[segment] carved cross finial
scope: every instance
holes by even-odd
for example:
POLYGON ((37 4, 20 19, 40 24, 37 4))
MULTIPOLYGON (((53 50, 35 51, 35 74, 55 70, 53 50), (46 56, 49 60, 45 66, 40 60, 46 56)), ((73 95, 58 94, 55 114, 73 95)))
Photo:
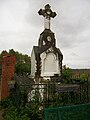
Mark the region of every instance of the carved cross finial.
POLYGON ((50 29, 50 19, 55 17, 56 16, 56 12, 52 12, 51 8, 50 10, 51 7, 48 3, 46 6, 45 4, 45 9, 40 9, 38 12, 38 14, 43 16, 45 21, 44 24, 45 29, 50 29))

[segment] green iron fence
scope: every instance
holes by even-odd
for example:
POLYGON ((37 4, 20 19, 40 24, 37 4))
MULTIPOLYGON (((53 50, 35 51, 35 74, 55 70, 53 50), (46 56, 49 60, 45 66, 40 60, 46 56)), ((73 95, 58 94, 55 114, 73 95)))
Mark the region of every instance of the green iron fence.
POLYGON ((81 104, 83 105, 78 105, 68 106, 53 108, 49 108, 45 109, 45 120, 90 120, 90 104, 81 104))

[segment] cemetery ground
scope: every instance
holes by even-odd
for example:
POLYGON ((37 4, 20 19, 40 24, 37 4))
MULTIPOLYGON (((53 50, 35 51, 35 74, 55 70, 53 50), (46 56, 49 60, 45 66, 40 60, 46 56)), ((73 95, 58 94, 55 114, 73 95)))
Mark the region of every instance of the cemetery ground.
MULTIPOLYGON (((57 120, 58 118, 58 116, 54 119, 54 116, 57 115, 57 109, 55 114, 53 111, 53 115, 55 115, 50 117, 52 118, 46 119, 45 118, 45 109, 58 107, 63 106, 63 107, 66 106, 78 105, 90 103, 90 83, 89 81, 90 79, 87 80, 86 76, 84 74, 80 76, 79 80, 77 79, 71 79, 72 74, 70 69, 68 68, 63 69, 62 73, 63 79, 60 85, 56 83, 56 78, 52 78, 52 80, 47 82, 46 82, 42 80, 42 82, 38 84, 36 84, 28 77, 24 75, 26 74, 22 74, 23 71, 23 73, 27 72, 30 73, 30 71, 28 71, 30 67, 29 60, 28 56, 22 56, 21 54, 17 54, 17 56, 21 55, 20 56, 19 58, 25 58, 24 60, 28 61, 26 63, 26 64, 20 61, 20 62, 21 63, 17 62, 16 69, 17 76, 14 77, 15 83, 14 87, 13 85, 9 86, 10 88, 10 96, 6 99, 2 101, 1 102, 0 104, 3 110, 4 110, 3 115, 4 120, 52 120, 57 120), (28 65, 29 67, 29 68, 27 67, 28 65)), ((2 116, 2 110, 0 114, 2 116)), ((0 120, 2 120, 2 119, 1 117, 0 120)), ((67 118, 63 119, 66 120, 66 119, 67 118)), ((48 115, 47 113, 46 116, 48 115)), ((87 120, 89 119, 84 119, 87 120)), ((18 59, 18 57, 16 58, 18 59)))
MULTIPOLYGON (((41 88, 41 85, 42 84, 34 84, 33 83, 30 85, 25 84, 21 84, 21 80, 16 86, 14 90, 13 88, 11 91, 10 98, 9 96, 6 100, 2 101, 2 108, 4 108, 4 120, 52 120, 67 120, 67 118, 58 119, 58 108, 61 109, 60 107, 62 107, 63 110, 65 106, 71 106, 68 111, 72 110, 71 111, 69 114, 69 116, 70 118, 70 115, 76 117, 68 120, 78 120, 75 115, 80 115, 78 116, 82 118, 82 120, 89 120, 90 117, 88 113, 90 113, 90 82, 88 81, 80 82, 76 84, 77 83, 70 84, 72 83, 66 84, 68 83, 62 83, 60 86, 58 85, 54 82, 48 82, 43 84, 45 86, 41 88), (82 113, 80 108, 83 108, 83 111, 85 108, 84 116, 88 115, 86 116, 89 116, 87 118, 83 117, 81 113, 82 113), (33 91, 34 92, 34 96, 28 96, 28 91, 31 92, 33 91), (42 101, 42 96, 40 95, 40 91, 44 92, 43 93, 44 98, 42 101), (79 107, 74 109, 73 109, 73 105, 79 105, 79 107), (85 104, 85 107, 81 107, 82 104, 85 104), (26 100, 27 96, 29 97, 28 101, 26 100), (45 114, 45 110, 49 112, 47 112, 45 114), (73 110, 74 112, 75 114, 72 113, 73 110), (51 115, 50 113, 51 111, 51 115), (45 116, 46 114, 46 118, 45 116)), ((67 116, 68 115, 64 112, 66 111, 65 109, 63 113, 62 111, 63 116, 67 116)), ((16 78, 19 79, 21 78, 16 78)), ((75 83, 75 80, 74 81, 75 83)))

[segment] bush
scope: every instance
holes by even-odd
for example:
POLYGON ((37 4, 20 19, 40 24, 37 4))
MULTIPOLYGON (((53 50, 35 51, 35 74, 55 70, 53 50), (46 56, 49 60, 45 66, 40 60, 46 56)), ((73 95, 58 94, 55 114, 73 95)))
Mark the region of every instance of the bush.
POLYGON ((42 115, 43 111, 41 110, 40 112, 39 108, 39 104, 36 102, 22 104, 18 105, 18 106, 14 104, 13 103, 12 99, 10 97, 6 99, 1 102, 1 108, 4 109, 4 112, 3 116, 5 120, 42 120, 42 115))
POLYGON ((63 66, 62 73, 62 79, 63 79, 65 83, 70 83, 71 81, 72 75, 72 71, 69 67, 63 66))

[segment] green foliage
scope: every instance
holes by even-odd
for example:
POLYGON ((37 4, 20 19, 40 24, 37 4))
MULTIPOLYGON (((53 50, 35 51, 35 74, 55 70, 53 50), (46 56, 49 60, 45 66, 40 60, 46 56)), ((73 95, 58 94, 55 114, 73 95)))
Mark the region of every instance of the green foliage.
POLYGON ((8 53, 15 55, 16 59, 16 73, 19 74, 25 73, 28 74, 26 73, 30 74, 31 67, 30 58, 28 55, 22 55, 24 54, 17 52, 19 51, 15 51, 12 49, 8 51, 10 52, 8 53))
POLYGON ((72 71, 68 66, 67 68, 64 64, 62 71, 62 79, 65 81, 63 82, 70 83, 70 81, 72 77, 72 71))
MULTIPOLYGON (((4 118, 6 120, 30 120, 30 119, 26 113, 24 115, 21 109, 19 112, 18 109, 16 107, 12 106, 13 107, 9 107, 7 110, 6 108, 4 118)), ((23 109, 24 109, 24 108, 23 107, 23 109)))
POLYGON ((84 73, 82 73, 81 75, 80 73, 78 80, 80 80, 81 84, 82 83, 88 80, 88 76, 84 73))
POLYGON ((82 80, 87 80, 88 76, 84 73, 80 74, 80 75, 79 79, 82 80))
POLYGON ((4 116, 5 120, 42 120, 42 117, 41 119, 42 115, 42 113, 43 112, 39 111, 38 106, 39 105, 35 103, 31 105, 32 104, 28 103, 24 106, 21 106, 18 108, 14 106, 9 107, 6 109, 5 110, 4 116))
MULTIPOLYGON (((16 58, 16 66, 15 70, 17 71, 14 71, 18 74, 24 74, 22 73, 30 74, 31 70, 30 72, 31 68, 30 56, 29 56, 25 54, 25 55, 21 53, 20 53, 17 51, 12 50, 14 49, 10 49, 8 53, 14 55, 16 58)), ((1 61, 0 63, 0 77, 1 75, 1 61)), ((0 62, 1 60, 1 53, 0 55, 0 62)))
POLYGON ((15 100, 11 100, 13 99, 9 97, 9 98, 6 99, 2 101, 1 106, 2 109, 4 109, 4 113, 3 116, 5 120, 42 120, 43 111, 41 110, 39 110, 39 106, 38 102, 35 101, 31 103, 30 101, 30 103, 26 102, 24 104, 24 100, 23 97, 21 102, 23 103, 18 104, 18 107, 13 101, 15 100))
POLYGON ((12 106, 13 104, 13 103, 10 97, 8 97, 6 98, 0 102, 0 105, 1 109, 4 109, 12 106))

